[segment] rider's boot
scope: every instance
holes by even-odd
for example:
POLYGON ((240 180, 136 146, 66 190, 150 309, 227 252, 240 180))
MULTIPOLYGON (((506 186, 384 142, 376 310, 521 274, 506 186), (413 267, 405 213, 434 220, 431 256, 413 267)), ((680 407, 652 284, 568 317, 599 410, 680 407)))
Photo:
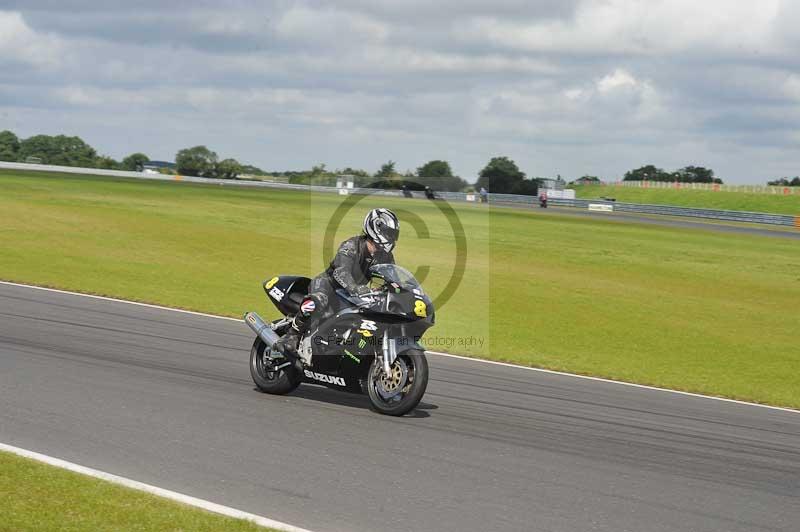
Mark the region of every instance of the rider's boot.
POLYGON ((275 344, 274 349, 282 354, 294 363, 295 367, 302 372, 302 362, 299 356, 298 351, 299 343, 306 328, 308 318, 300 313, 294 317, 291 325, 288 330, 275 344))
POLYGON ((319 294, 312 294, 307 296, 301 303, 299 311, 294 317, 292 321, 292 325, 282 338, 275 345, 275 349, 294 362, 295 366, 298 371, 302 373, 303 367, 303 363, 297 351, 301 339, 315 313, 322 310, 325 302, 319 294))
POLYGON ((299 330, 295 328, 293 324, 285 334, 275 343, 275 349, 282 353, 288 351, 296 354, 302 334, 299 330))

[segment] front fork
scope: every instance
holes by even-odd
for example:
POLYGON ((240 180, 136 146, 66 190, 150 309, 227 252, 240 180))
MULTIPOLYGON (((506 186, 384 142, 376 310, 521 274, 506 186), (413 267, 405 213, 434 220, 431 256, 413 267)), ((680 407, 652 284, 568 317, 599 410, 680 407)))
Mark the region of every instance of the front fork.
POLYGON ((390 376, 392 372, 391 368, 397 358, 397 349, 396 340, 392 338, 389 338, 389 333, 388 329, 384 329, 382 347, 382 368, 385 375, 390 376))

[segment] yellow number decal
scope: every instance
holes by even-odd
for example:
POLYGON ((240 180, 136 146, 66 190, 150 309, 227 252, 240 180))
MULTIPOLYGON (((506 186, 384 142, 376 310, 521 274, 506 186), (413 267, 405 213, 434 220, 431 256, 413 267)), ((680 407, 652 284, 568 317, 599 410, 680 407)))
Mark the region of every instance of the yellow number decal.
POLYGON ((418 316, 423 318, 427 317, 427 307, 425 302, 420 300, 416 300, 415 304, 414 313, 418 316))
POLYGON ((270 289, 276 284, 279 279, 279 277, 274 277, 268 281, 265 285, 266 289, 270 289))
POLYGON ((374 335, 368 330, 364 329, 360 329, 356 331, 361 334, 364 337, 371 337, 374 335))

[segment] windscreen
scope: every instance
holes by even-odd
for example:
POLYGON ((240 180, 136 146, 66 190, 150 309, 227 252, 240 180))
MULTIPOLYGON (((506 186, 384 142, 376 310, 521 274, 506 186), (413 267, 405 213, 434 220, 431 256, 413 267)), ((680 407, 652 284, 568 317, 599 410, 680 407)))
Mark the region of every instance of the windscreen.
POLYGON ((399 266, 391 264, 381 264, 370 267, 369 272, 371 277, 377 277, 384 280, 388 284, 394 283, 407 290, 411 290, 420 287, 419 283, 409 271, 399 266))

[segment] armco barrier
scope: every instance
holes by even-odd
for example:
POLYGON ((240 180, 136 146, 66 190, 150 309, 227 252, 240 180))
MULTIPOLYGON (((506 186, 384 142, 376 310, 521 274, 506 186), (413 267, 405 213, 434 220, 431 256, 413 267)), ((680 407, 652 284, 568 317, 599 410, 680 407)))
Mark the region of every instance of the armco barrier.
POLYGON ((614 212, 626 212, 633 213, 702 218, 726 221, 775 225, 796 226, 796 217, 789 215, 762 213, 742 211, 732 211, 659 205, 637 204, 597 200, 576 199, 572 200, 552 199, 547 201, 552 205, 588 209, 590 203, 594 205, 601 204, 612 206, 614 212))
MULTIPOLYGON (((571 199, 549 198, 547 204, 589 210, 589 205, 607 205, 615 212, 628 212, 632 213, 702 218, 727 221, 800 227, 800 216, 750 212, 692 208, 662 205, 654 205, 614 202, 598 199, 571 199)), ((27 171, 43 171, 170 181, 175 180, 186 182, 232 186, 278 188, 333 193, 339 193, 335 187, 292 184, 280 182, 214 179, 188 176, 180 176, 124 171, 55 166, 36 164, 0 162, 0 169, 11 169, 27 171)), ((489 193, 489 202, 505 203, 534 206, 539 204, 535 196, 489 193)), ((351 191, 355 193, 359 192, 389 196, 402 197, 401 191, 380 189, 356 188, 351 191)), ((467 201, 467 194, 458 192, 437 192, 437 197, 452 201, 467 201)), ((418 191, 414 197, 424 197, 418 191)))

